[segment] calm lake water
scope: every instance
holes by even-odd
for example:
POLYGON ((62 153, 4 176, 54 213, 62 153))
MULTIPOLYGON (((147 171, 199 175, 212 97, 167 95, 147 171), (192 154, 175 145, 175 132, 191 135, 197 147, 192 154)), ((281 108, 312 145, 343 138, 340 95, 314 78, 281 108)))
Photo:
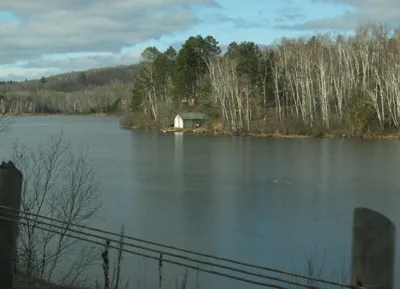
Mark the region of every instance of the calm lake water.
MULTIPOLYGON (((278 140, 244 137, 218 137, 140 132, 120 130, 118 118, 49 116, 45 117, 16 117, 6 133, 0 136, 0 157, 4 160, 9 159, 13 141, 19 140, 33 147, 47 139, 50 134, 58 134, 62 129, 66 139, 75 146, 88 148, 89 160, 95 167, 100 185, 103 204, 98 217, 90 223, 96 227, 117 232, 124 223, 126 234, 187 249, 213 254, 256 264, 304 273, 307 258, 314 254, 318 264, 324 263, 323 274, 325 278, 337 278, 342 266, 342 257, 347 265, 350 254, 353 211, 355 207, 364 206, 382 212, 397 224, 400 216, 400 141, 364 141, 308 139, 300 140, 278 140)), ((131 276, 131 285, 141 283, 140 287, 157 288, 157 262, 136 257, 126 256, 124 262, 124 279, 131 276)), ((200 273, 199 278, 200 288, 252 288, 256 287, 200 273)), ((174 277, 181 276, 184 270, 165 264, 165 288, 175 288, 174 277)), ((87 274, 102 275, 100 260, 87 274)), ((189 270, 189 275, 193 280, 196 273, 189 270)), ((397 252, 396 263, 400 262, 400 256, 397 252)))

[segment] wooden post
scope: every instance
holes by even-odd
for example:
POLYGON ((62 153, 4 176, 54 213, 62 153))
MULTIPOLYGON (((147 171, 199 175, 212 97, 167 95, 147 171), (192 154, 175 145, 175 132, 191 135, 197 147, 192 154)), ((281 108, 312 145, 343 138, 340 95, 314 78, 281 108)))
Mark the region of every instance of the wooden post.
MULTIPOLYGON (((16 222, 0 219, 0 288, 13 289, 14 269, 15 262, 18 225, 16 222)), ((3 162, 0 166, 0 205, 10 207, 19 210, 21 201, 22 173, 17 169, 15 167, 12 162, 5 163, 3 162)), ((6 210, 0 208, 0 216, 5 216, 6 210)), ((17 213, 8 211, 8 213, 16 214, 17 213)))
POLYGON ((375 211, 365 208, 357 208, 354 213, 353 235, 352 254, 352 271, 351 276, 352 280, 352 284, 364 288, 394 289, 394 271, 395 249, 395 226, 390 220, 383 215, 375 211))

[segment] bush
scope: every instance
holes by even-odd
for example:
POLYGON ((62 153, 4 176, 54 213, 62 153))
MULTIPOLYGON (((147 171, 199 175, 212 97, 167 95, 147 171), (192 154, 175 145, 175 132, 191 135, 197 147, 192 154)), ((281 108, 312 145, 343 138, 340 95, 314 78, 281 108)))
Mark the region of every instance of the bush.
POLYGON ((64 223, 45 221, 62 227, 54 229, 54 233, 38 229, 40 218, 22 213, 21 217, 30 218, 24 221, 29 225, 20 224, 19 229, 17 268, 20 272, 45 280, 58 282, 66 284, 75 282, 83 271, 96 257, 93 247, 66 236, 73 224, 81 224, 95 215, 101 205, 98 196, 97 184, 93 168, 88 162, 84 152, 74 153, 69 143, 63 140, 62 133, 58 136, 51 136, 49 140, 35 149, 31 149, 18 143, 14 144, 13 153, 13 162, 21 171, 24 176, 23 180, 21 206, 23 211, 35 215, 42 215, 66 222, 64 223), (61 262, 64 262, 62 273, 58 271, 61 262), (65 266, 71 266, 67 271, 65 266), (57 274, 58 278, 54 278, 57 274))
POLYGON ((129 113, 124 113, 120 118, 120 126, 123 128, 132 128, 147 129, 151 129, 155 127, 156 127, 156 125, 155 121, 149 118, 142 112, 127 112, 129 113))
POLYGON ((360 91, 355 91, 350 99, 345 112, 345 122, 348 129, 353 136, 360 134, 365 134, 366 130, 374 115, 373 109, 369 103, 367 97, 364 92, 360 91))

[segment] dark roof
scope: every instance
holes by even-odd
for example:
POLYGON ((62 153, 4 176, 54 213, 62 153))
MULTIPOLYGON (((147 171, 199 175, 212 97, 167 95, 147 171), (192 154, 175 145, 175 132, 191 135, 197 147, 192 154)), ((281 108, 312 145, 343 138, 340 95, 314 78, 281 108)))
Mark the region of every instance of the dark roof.
POLYGON ((177 115, 180 115, 183 120, 205 120, 209 118, 205 115, 206 114, 195 112, 188 112, 184 113, 180 113, 177 115))

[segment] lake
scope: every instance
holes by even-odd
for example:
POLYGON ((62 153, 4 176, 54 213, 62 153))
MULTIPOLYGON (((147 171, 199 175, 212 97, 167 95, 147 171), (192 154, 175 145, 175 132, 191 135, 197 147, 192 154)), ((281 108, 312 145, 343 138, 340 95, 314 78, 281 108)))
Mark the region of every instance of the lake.
MULTIPOLYGON (((123 223, 128 235, 183 248, 301 273, 305 273, 307 257, 315 258, 318 266, 323 262, 323 277, 334 279, 338 277, 343 261, 348 265, 351 252, 352 221, 354 207, 363 206, 382 212, 397 224, 400 217, 400 141, 374 141, 307 139, 269 139, 245 137, 219 137, 130 131, 119 129, 119 119, 111 117, 38 116, 34 117, 15 117, 14 122, 0 138, 0 155, 3 161, 9 159, 13 142, 17 140, 33 147, 47 139, 50 134, 58 134, 62 129, 65 138, 74 146, 87 148, 89 161, 95 166, 103 205, 97 218, 91 221, 90 225, 118 233, 123 223)), ((157 283, 157 262, 137 257, 126 256, 124 260, 124 279, 131 276, 131 285, 140 283, 142 287, 154 288, 157 283)), ((256 288, 249 285, 200 272, 199 277, 200 288, 256 288)), ((165 288, 175 288, 174 278, 183 274, 184 270, 165 264, 165 288)), ((102 276, 101 258, 88 274, 102 276)), ((397 265, 396 275, 400 277, 400 269, 397 265)), ((194 278, 195 272, 189 271, 190 278, 194 278)), ((397 252, 396 263, 400 262, 400 256, 397 252)))

